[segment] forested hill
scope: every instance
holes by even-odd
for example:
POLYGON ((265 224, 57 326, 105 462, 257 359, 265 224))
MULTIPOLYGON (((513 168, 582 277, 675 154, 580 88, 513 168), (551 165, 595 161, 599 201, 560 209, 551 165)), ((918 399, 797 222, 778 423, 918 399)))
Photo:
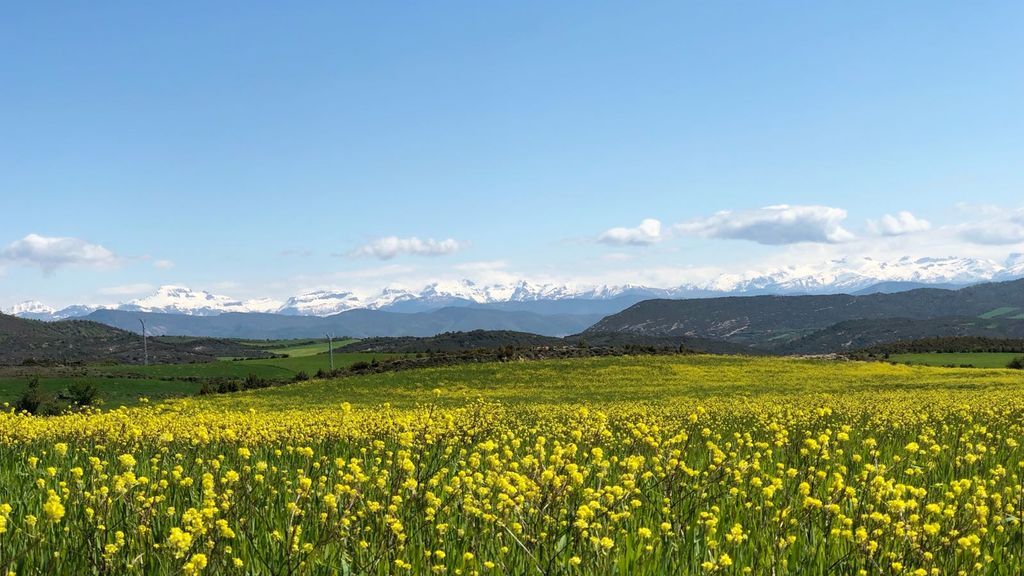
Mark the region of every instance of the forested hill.
MULTIPOLYGON (((103 362, 142 363, 144 358, 143 341, 140 335, 95 322, 79 320, 51 322, 24 319, 0 313, 0 365, 43 364, 70 364, 103 362)), ((166 340, 150 337, 148 344, 149 360, 154 363, 180 363, 213 361, 220 356, 263 356, 267 353, 234 342, 207 338, 166 340)))
MULTIPOLYGON (((780 350, 799 340, 812 337, 816 332, 849 321, 865 321, 863 328, 876 332, 885 330, 885 323, 871 321, 895 319, 920 320, 951 319, 944 324, 960 326, 957 335, 979 334, 991 337, 1000 337, 1024 328, 1024 279, 1007 282, 982 284, 957 290, 921 289, 891 294, 800 296, 765 296, 678 300, 651 300, 639 303, 619 313, 606 317, 587 330, 582 335, 615 332, 623 332, 656 336, 687 336, 718 339, 760 348, 780 350)), ((829 348, 843 347, 844 342, 829 338, 821 345, 829 348)), ((912 337, 952 335, 940 332, 916 333, 912 337)), ((937 323, 925 330, 942 330, 944 323, 937 323)), ((918 325, 907 328, 913 332, 923 327, 918 325)), ((857 334, 847 334, 853 340, 857 340, 857 334)), ((892 339, 900 339, 900 335, 894 333, 892 339)))

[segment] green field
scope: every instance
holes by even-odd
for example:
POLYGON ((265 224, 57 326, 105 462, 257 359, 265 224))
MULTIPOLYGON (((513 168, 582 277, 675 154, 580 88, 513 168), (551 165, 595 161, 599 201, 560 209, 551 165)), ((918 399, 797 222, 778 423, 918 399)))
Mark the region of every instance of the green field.
POLYGON ((247 392, 175 399, 139 407, 45 418, 0 412, 0 574, 259 575, 542 575, 875 576, 955 575, 1020 576, 1024 482, 1024 374, 1014 370, 942 368, 871 362, 682 355, 610 357, 459 365, 299 383, 247 392))
POLYGON ((980 315, 981 318, 986 319, 991 319, 1001 317, 1019 311, 1020 309, 1016 307, 1000 307, 980 315))
MULTIPOLYGON (((101 368, 109 374, 164 378, 244 378, 250 373, 264 378, 289 379, 302 370, 312 377, 318 370, 330 370, 330 360, 328 354, 311 354, 284 358, 241 360, 224 360, 208 363, 142 366, 136 365, 119 365, 101 368)), ((335 368, 342 368, 359 361, 383 360, 394 355, 371 353, 336 353, 334 355, 335 368)))
MULTIPOLYGON (((43 376, 39 378, 40 388, 48 394, 55 396, 68 388, 73 382, 93 384, 100 390, 100 396, 105 407, 128 406, 137 404, 142 397, 154 401, 198 393, 201 384, 189 381, 131 378, 112 378, 100 376, 57 376, 49 377, 43 376)), ((0 377, 0 403, 14 403, 25 391, 29 376, 15 377, 0 377)))
MULTIPOLYGON (((299 340, 269 340, 265 341, 255 340, 242 340, 241 343, 276 354, 286 354, 291 357, 316 355, 327 352, 329 348, 327 339, 301 339, 299 340)), ((358 341, 354 339, 334 340, 335 350, 346 345, 358 341)))
MULTIPOLYGON (((38 375, 42 390, 55 395, 66 389, 73 380, 82 380, 94 384, 99 388, 103 406, 108 408, 137 404, 141 397, 153 400, 198 394, 204 379, 244 379, 251 374, 264 379, 280 381, 292 380, 300 371, 312 377, 320 370, 330 370, 329 355, 315 352, 321 345, 306 345, 290 348, 299 352, 286 358, 243 360, 222 360, 206 363, 150 365, 113 365, 91 366, 76 370, 76 375, 69 374, 67 370, 17 368, 0 374, 0 402, 14 403, 24 392, 29 378, 38 375)), ((335 368, 344 368, 359 361, 383 360, 396 355, 369 353, 336 353, 334 354, 335 368)), ((328 348, 325 342, 321 349, 328 348)))
POLYGON ((906 354, 894 354, 889 357, 889 361, 899 363, 932 366, 972 366, 978 368, 1005 368, 1011 360, 1024 356, 1020 353, 910 353, 906 354))

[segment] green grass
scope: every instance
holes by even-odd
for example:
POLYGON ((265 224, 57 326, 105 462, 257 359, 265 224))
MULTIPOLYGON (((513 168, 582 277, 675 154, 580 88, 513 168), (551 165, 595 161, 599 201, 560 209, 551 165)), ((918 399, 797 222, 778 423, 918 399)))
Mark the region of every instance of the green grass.
MULTIPOLYGON (((252 374, 264 379, 282 381, 291 380, 301 371, 312 377, 319 371, 331 368, 328 354, 306 354, 282 358, 245 360, 222 360, 208 363, 152 365, 148 366, 130 365, 91 366, 81 369, 78 374, 59 369, 43 368, 36 370, 18 368, 16 374, 0 373, 0 402, 14 403, 24 393, 27 383, 32 376, 38 376, 42 389, 53 396, 67 388, 71 382, 77 380, 95 384, 99 389, 104 407, 110 408, 135 405, 144 397, 154 401, 167 398, 194 395, 201 389, 203 380, 224 378, 241 380, 252 374)), ((382 360, 396 355, 369 353, 341 353, 335 352, 335 368, 343 368, 360 361, 382 360)))
POLYGON ((954 366, 969 365, 979 368, 1005 368, 1008 363, 1015 358, 1019 358, 1024 354, 1018 353, 916 353, 914 354, 899 354, 891 355, 889 360, 893 362, 931 366, 954 366))
MULTIPOLYGON (((312 344, 306 343, 290 346, 286 346, 278 348, 267 348, 267 351, 279 354, 286 354, 292 357, 317 355, 328 352, 329 348, 328 342, 324 340, 312 344)), ((354 339, 347 339, 345 340, 336 340, 334 343, 335 350, 348 344, 358 341, 354 339)))
MULTIPOLYGON (((57 376, 57 377, 40 377, 40 388, 49 395, 55 397, 74 382, 78 382, 94 384, 99 390, 104 407, 129 406, 138 404, 140 399, 144 397, 154 401, 195 394, 200 390, 200 383, 187 381, 128 378, 110 378, 99 376, 57 376)), ((15 403, 25 391, 30 377, 0 377, 0 403, 15 403)))
POLYGON ((980 315, 980 318, 987 319, 991 319, 1003 316, 1021 310, 1017 307, 1000 307, 987 312, 980 315))
MULTIPOLYGON (((208 363, 142 366, 134 365, 120 365, 102 368, 103 372, 119 375, 131 375, 160 378, 196 378, 200 379, 219 378, 244 378, 251 373, 264 378, 289 379, 302 370, 311 376, 319 370, 328 370, 330 366, 329 354, 317 354, 280 358, 244 360, 224 360, 208 363)), ((360 361, 382 360, 395 355, 372 353, 344 353, 334 352, 335 368, 343 368, 360 361)))

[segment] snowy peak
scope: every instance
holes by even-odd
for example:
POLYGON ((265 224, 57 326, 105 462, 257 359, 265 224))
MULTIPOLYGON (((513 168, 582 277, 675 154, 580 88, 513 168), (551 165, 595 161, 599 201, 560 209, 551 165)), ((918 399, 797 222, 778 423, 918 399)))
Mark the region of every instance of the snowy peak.
POLYGON ((348 310, 362 308, 366 306, 353 292, 340 292, 321 290, 289 298, 276 312, 289 315, 302 315, 325 316, 339 313, 348 310))
POLYGON ((1024 253, 1015 253, 1010 255, 1004 263, 1005 269, 1001 276, 1009 278, 1024 276, 1024 253))
MULTIPOLYGON (((987 259, 956 257, 901 258, 885 261, 869 258, 844 258, 802 265, 793 265, 748 272, 722 274, 708 281, 663 288, 633 284, 580 286, 569 284, 536 283, 525 280, 495 284, 481 284, 468 279, 431 283, 417 290, 392 285, 372 294, 360 294, 343 290, 318 290, 291 297, 284 302, 266 298, 245 301, 183 286, 161 286, 154 294, 112 307, 119 310, 197 315, 214 315, 231 312, 247 313, 258 312, 312 316, 326 316, 356 309, 386 310, 396 312, 423 312, 443 307, 573 300, 593 300, 703 297, 729 295, 857 293, 882 284, 910 287, 924 285, 959 286, 983 282, 1009 280, 1024 277, 1024 254, 1016 253, 1001 262, 987 259)), ((9 308, 7 313, 29 318, 52 320, 83 316, 98 308, 94 306, 72 306, 58 311, 38 301, 26 301, 9 308)))
POLYGON ((202 316, 215 315, 227 312, 273 312, 281 307, 281 303, 270 299, 261 299, 242 301, 204 291, 195 291, 187 287, 168 285, 159 287, 155 294, 134 300, 118 306, 118 309, 131 311, 171 313, 202 316))
POLYGON ((85 316, 98 308, 97 306, 77 305, 73 305, 59 310, 35 300, 30 300, 19 303, 7 309, 3 310, 4 313, 28 319, 43 320, 60 320, 85 316))
POLYGON ((2 311, 9 315, 24 317, 31 314, 53 314, 57 310, 37 300, 27 300, 14 305, 2 311))

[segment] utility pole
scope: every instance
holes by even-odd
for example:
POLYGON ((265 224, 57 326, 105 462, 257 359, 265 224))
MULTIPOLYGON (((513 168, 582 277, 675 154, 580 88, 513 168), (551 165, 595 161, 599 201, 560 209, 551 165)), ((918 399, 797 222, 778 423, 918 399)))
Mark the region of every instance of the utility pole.
POLYGON ((330 367, 333 373, 335 366, 334 368, 333 345, 333 339, 331 334, 327 334, 329 344, 330 367))
POLYGON ((142 332, 144 347, 144 365, 148 366, 148 350, 146 334, 146 329, 145 325, 144 320, 140 318, 139 320, 142 327, 142 332))

